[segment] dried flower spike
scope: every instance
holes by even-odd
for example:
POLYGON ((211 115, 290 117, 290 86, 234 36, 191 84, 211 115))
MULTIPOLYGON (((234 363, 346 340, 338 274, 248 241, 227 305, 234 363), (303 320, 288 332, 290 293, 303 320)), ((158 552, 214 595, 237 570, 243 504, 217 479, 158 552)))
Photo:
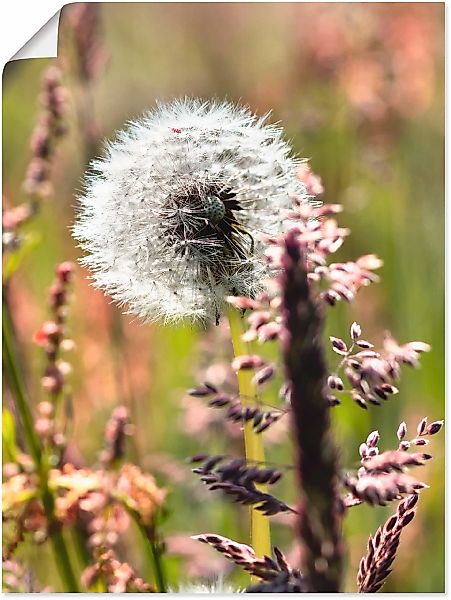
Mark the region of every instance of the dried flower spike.
POLYGON ((301 573, 296 569, 291 569, 285 557, 279 548, 274 547, 275 560, 266 555, 261 557, 257 556, 253 548, 247 545, 239 543, 233 540, 216 534, 207 533, 198 535, 191 536, 193 539, 209 545, 249 573, 263 581, 268 583, 285 584, 279 589, 275 590, 270 588, 261 590, 256 589, 246 590, 255 592, 262 591, 269 592, 278 591, 285 592, 306 591, 301 573), (280 581, 280 574, 288 575, 290 580, 280 581), (296 585, 295 589, 290 589, 293 584, 296 585))
POLYGON ((290 156, 291 148, 282 138, 282 129, 266 123, 266 117, 258 118, 247 109, 229 103, 206 102, 196 99, 182 99, 156 108, 118 134, 117 139, 108 144, 106 158, 93 162, 74 232, 87 254, 83 261, 94 273, 95 284, 108 293, 119 303, 128 305, 129 311, 146 320, 218 320, 227 295, 240 295, 251 298, 259 291, 269 268, 263 256, 264 246, 262 236, 279 234, 290 225, 284 210, 291 207, 294 194, 304 202, 308 198, 303 185, 295 176, 297 161, 290 156))
POLYGON ((66 132, 63 122, 66 111, 66 89, 61 82, 61 73, 59 67, 53 66, 45 70, 42 81, 42 91, 40 95, 40 103, 42 107, 37 124, 34 130, 30 143, 32 158, 28 166, 24 183, 24 188, 27 193, 41 199, 47 197, 52 194, 51 171, 52 162, 55 152, 55 142, 66 132))
POLYGON ((387 520, 383 527, 379 527, 375 535, 369 537, 367 555, 361 559, 357 580, 359 591, 361 593, 375 593, 382 587, 391 571, 391 566, 395 558, 400 541, 401 534, 404 528, 411 522, 415 515, 415 507, 418 500, 418 494, 412 494, 400 502, 396 513, 387 520))

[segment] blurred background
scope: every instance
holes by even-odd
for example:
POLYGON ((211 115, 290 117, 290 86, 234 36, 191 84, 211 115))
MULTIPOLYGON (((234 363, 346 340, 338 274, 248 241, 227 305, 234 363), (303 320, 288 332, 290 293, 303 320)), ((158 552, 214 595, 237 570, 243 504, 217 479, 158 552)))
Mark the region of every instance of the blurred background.
MULTIPOLYGON (((12 310, 34 403, 45 398, 39 383, 46 359, 31 337, 48 315, 47 293, 56 263, 66 260, 76 261, 80 254, 69 232, 86 165, 99 150, 99 142, 158 101, 186 95, 223 98, 248 104, 258 115, 272 110, 271 121, 281 121, 298 155, 307 158, 324 185, 323 201, 344 204, 340 223, 353 231, 336 258, 344 261, 373 251, 383 259, 382 282, 362 291, 353 306, 338 306, 328 312, 327 334, 345 337, 353 319, 361 323, 365 338, 379 343, 387 329, 401 342, 420 339, 433 345, 418 371, 404 369, 400 394, 381 406, 362 411, 349 400, 333 411, 344 466, 358 466, 358 447, 370 431, 379 429, 382 449, 395 448, 398 423, 406 420, 412 438, 418 420, 427 415, 431 421, 444 418, 444 5, 440 3, 346 4, 104 3, 82 28, 72 13, 78 5, 69 5, 62 10, 59 41, 59 58, 68 92, 67 132, 58 147, 52 175, 54 192, 43 203, 39 215, 25 226, 35 240, 10 283, 12 310), (91 49, 85 65, 77 55, 82 47, 91 49)), ((126 404, 136 427, 127 455, 156 476, 158 483, 169 490, 167 518, 162 528, 169 548, 168 566, 170 582, 211 575, 224 565, 212 551, 186 539, 190 534, 211 531, 245 542, 245 512, 205 491, 184 462, 186 457, 199 451, 222 452, 240 445, 213 410, 207 410, 201 400, 187 399, 185 390, 203 378, 202 369, 224 358, 213 354, 219 339, 226 339, 220 326, 206 332, 188 327, 165 327, 137 324, 89 285, 88 273, 78 266, 67 326, 77 347, 71 356, 69 408, 74 455, 92 464, 102 443, 105 424, 115 405, 126 404)), ((423 492, 415 522, 405 530, 394 568, 384 592, 444 592, 444 437, 437 436, 430 448, 435 458, 417 475, 432 488, 423 492)), ((30 158, 29 139, 37 117, 42 73, 53 61, 38 59, 10 62, 3 73, 4 206, 12 207, 24 201, 23 181, 30 158)), ((355 574, 368 537, 394 508, 352 508, 346 521, 348 573, 346 591, 355 591, 355 574)), ((291 450, 287 433, 283 428, 267 442, 270 460, 290 462, 291 450)), ((143 574, 148 569, 138 548, 126 534, 120 550, 143 574)), ((290 553, 292 534, 288 523, 274 519, 274 543, 290 553)), ((30 561, 46 560, 47 547, 25 549, 30 561)), ((289 478, 278 487, 277 495, 287 501, 293 500, 289 478)), ((40 564, 38 579, 42 585, 52 585, 52 577, 40 564)), ((225 575, 240 584, 239 573, 225 575)))

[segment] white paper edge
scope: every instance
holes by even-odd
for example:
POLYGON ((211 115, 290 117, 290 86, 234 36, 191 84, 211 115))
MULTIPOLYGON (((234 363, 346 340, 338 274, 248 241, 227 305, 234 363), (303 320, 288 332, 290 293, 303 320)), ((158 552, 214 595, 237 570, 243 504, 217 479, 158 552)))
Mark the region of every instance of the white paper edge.
POLYGON ((57 57, 58 38, 59 23, 61 10, 59 9, 51 19, 40 28, 38 32, 33 35, 28 42, 26 42, 10 60, 14 60, 34 58, 53 58, 57 57))
POLYGON ((68 3, 63 0, 11 0, 4 4, 0 21, 0 62, 2 70, 8 62, 17 58, 26 58, 55 57, 57 53, 57 46, 58 26, 52 25, 43 36, 44 42, 41 42, 41 29, 68 3), (29 48, 28 44, 33 39, 33 43, 29 48))

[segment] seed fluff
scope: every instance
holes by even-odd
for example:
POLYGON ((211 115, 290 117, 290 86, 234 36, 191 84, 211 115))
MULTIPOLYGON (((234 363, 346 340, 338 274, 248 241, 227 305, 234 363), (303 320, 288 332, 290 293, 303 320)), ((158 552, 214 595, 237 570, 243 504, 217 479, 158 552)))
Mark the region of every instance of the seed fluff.
POLYGON ((304 201, 309 200, 304 185, 296 178, 296 168, 300 161, 291 156, 291 147, 283 140, 281 128, 267 123, 267 116, 257 118, 249 109, 229 103, 186 98, 167 104, 159 104, 139 120, 130 122, 107 146, 105 157, 91 163, 73 232, 86 254, 81 262, 92 270, 94 284, 146 322, 161 319, 167 322, 183 319, 218 322, 227 295, 255 296, 262 288, 268 269, 263 256, 263 235, 277 235, 289 226, 286 214, 295 196, 304 201))

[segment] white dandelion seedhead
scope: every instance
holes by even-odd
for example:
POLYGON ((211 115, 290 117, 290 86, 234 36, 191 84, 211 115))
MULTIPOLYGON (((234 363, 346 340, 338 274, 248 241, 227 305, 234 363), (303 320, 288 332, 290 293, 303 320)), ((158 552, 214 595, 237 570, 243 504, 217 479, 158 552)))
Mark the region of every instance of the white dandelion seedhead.
POLYGON ((203 583, 202 582, 198 583, 194 582, 183 583, 177 588, 170 588, 168 593, 189 594, 219 594, 226 595, 243 593, 243 590, 225 582, 221 576, 216 580, 211 582, 203 583))
POLYGON ((227 295, 253 296, 262 288, 262 281, 268 274, 263 255, 263 235, 276 235, 287 227, 286 209, 291 208, 294 195, 307 200, 305 189, 296 177, 297 161, 290 156, 291 149, 283 139, 281 129, 252 114, 248 109, 225 103, 186 99, 159 105, 140 120, 132 122, 107 147, 106 157, 91 164, 93 172, 87 177, 86 192, 80 199, 80 211, 73 233, 87 254, 81 261, 92 270, 95 283, 131 312, 146 320, 218 320, 227 295))

